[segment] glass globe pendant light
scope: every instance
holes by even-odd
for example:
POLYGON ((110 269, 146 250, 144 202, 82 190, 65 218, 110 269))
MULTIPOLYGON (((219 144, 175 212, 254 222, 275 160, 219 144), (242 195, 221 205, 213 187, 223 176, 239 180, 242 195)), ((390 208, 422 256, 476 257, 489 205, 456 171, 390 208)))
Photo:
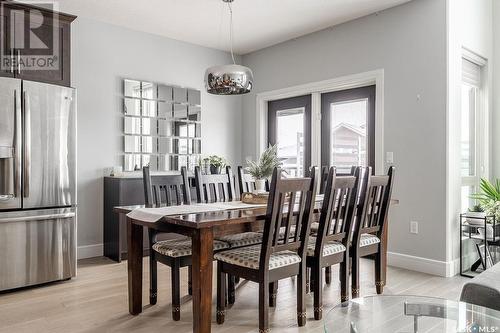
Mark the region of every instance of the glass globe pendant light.
POLYGON ((233 17, 231 3, 235 0, 221 0, 228 4, 230 15, 230 39, 231 55, 233 64, 227 65, 214 66, 207 69, 205 73, 205 84, 208 93, 216 95, 237 95, 249 93, 251 91, 253 84, 253 74, 250 68, 236 64, 233 52, 233 17))

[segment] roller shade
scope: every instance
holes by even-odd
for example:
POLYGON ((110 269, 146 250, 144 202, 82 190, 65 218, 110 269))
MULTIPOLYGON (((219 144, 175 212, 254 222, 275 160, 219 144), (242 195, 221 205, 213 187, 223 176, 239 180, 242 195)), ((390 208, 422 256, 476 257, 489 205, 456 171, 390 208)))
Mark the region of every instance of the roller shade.
POLYGON ((481 67, 478 65, 464 58, 462 60, 462 80, 463 82, 471 85, 476 87, 480 87, 481 85, 481 67))

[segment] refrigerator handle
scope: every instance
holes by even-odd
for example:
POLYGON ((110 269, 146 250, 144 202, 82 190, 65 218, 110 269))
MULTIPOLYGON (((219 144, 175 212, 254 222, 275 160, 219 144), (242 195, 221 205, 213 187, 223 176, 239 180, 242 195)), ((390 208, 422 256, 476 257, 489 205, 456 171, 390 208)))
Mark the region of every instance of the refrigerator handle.
POLYGON ((20 106, 18 100, 18 91, 14 89, 14 139, 13 146, 14 168, 14 197, 19 197, 20 175, 20 162, 21 158, 20 153, 21 149, 20 142, 20 138, 19 136, 21 132, 20 128, 21 124, 20 106))
POLYGON ((29 197, 30 187, 30 182, 31 160, 31 138, 30 117, 30 113, 29 97, 25 91, 23 93, 24 117, 24 167, 23 190, 24 196, 25 198, 29 197))

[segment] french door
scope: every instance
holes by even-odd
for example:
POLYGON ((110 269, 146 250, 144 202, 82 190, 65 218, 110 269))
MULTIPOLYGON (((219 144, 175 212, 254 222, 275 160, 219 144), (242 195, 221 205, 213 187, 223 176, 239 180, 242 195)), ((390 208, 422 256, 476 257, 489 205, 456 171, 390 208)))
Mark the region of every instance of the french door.
POLYGON ((312 160, 317 161, 318 166, 335 166, 338 173, 349 173, 352 166, 370 166, 375 170, 375 107, 376 85, 362 87, 326 93, 318 93, 272 101, 268 101, 268 144, 278 144, 278 156, 282 162, 282 168, 290 177, 302 177, 308 175, 312 160), (318 101, 312 109, 312 102, 313 98, 318 101), (312 137, 317 138, 312 144, 312 137), (316 128, 317 132, 313 133, 316 128))
POLYGON ((282 162, 282 169, 291 177, 302 177, 308 174, 308 171, 311 165, 311 95, 305 95, 291 98, 272 101, 268 102, 268 140, 271 145, 278 144, 278 157, 282 162))
POLYGON ((322 165, 335 166, 338 173, 349 173, 352 166, 370 166, 374 169, 375 163, 375 86, 364 87, 321 94, 321 157, 322 165))

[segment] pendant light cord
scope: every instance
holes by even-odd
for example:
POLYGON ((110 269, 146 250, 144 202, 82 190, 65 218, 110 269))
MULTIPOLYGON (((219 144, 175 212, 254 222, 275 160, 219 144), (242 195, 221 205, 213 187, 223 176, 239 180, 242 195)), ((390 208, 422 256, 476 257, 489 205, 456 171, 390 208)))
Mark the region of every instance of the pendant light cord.
POLYGON ((228 6, 230 14, 230 32, 229 30, 230 38, 230 47, 231 55, 233 63, 233 64, 237 65, 236 64, 233 51, 233 14, 232 7, 230 2, 228 2, 228 6))

